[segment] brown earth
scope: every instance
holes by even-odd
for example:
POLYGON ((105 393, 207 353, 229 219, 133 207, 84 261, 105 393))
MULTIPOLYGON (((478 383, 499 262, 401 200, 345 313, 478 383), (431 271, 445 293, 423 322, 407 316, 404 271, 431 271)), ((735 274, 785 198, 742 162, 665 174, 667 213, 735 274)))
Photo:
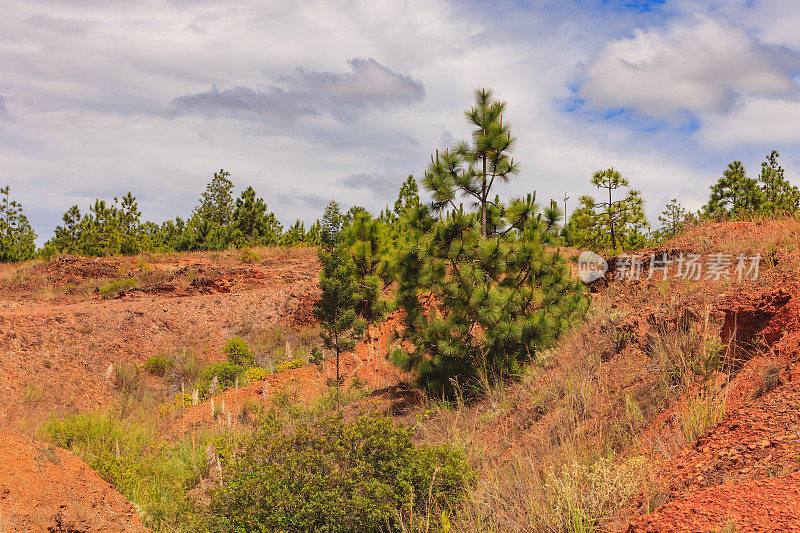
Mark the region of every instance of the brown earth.
POLYGON ((31 440, 22 435, 0 428, 0 456, 4 458, 0 463, 0 531, 13 532, 83 533, 87 532, 147 532, 133 505, 103 480, 87 465, 68 451, 31 440))

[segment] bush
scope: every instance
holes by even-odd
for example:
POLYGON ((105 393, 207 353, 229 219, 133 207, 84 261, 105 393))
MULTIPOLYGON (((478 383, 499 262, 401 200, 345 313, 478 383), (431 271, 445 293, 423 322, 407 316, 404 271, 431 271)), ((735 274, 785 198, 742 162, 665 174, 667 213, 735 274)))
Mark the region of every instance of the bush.
POLYGON ((389 418, 361 417, 348 424, 338 414, 310 424, 301 425, 290 435, 283 434, 277 423, 268 424, 244 443, 244 453, 236 454, 226 466, 222 478, 226 482, 213 493, 210 508, 214 530, 235 531, 302 531, 349 532, 397 530, 401 522, 431 511, 425 505, 447 507, 458 502, 474 478, 459 453, 448 447, 415 446, 411 440, 412 430, 396 427, 389 418))
POLYGON ((234 385, 238 375, 244 371, 243 367, 234 364, 229 361, 225 361, 212 364, 206 367, 200 372, 196 386, 199 390, 201 396, 206 397, 209 391, 209 387, 214 377, 218 377, 219 389, 220 392, 225 389, 234 385))
POLYGON ((302 359, 295 359, 297 360, 290 361, 280 364, 275 367, 275 373, 279 373, 284 371, 302 367, 306 365, 302 359))
POLYGON ((168 443, 159 440, 155 427, 128 422, 111 413, 90 413, 76 415, 63 419, 51 418, 43 429, 47 437, 58 446, 71 450, 117 490, 139 507, 139 513, 146 526, 154 531, 198 531, 193 525, 196 510, 186 495, 187 490, 197 485, 201 477, 207 474, 204 436, 181 439, 168 443))
POLYGON ((242 251, 240 260, 245 263, 251 263, 260 260, 260 256, 256 252, 249 248, 242 250, 242 251))
POLYGON ((251 382, 261 381, 265 379, 270 374, 267 370, 261 367, 252 367, 247 370, 247 374, 251 382))
POLYGON ((115 385, 116 389, 124 393, 136 393, 141 387, 142 381, 140 372, 140 368, 136 365, 126 365, 128 364, 119 365, 115 364, 113 367, 115 376, 115 385))
POLYGON ((162 357, 151 357, 144 362, 144 369, 149 373, 161 377, 165 376, 168 369, 170 369, 173 365, 172 361, 162 357))
POLYGON ((136 286, 137 280, 131 276, 127 278, 123 278, 112 281, 98 288, 99 293, 103 299, 110 299, 119 295, 123 292, 136 286))
POLYGON ((254 356, 250 351, 249 347, 245 341, 238 337, 233 337, 228 341, 223 349, 223 352, 232 364, 247 367, 252 366, 254 360, 254 356))

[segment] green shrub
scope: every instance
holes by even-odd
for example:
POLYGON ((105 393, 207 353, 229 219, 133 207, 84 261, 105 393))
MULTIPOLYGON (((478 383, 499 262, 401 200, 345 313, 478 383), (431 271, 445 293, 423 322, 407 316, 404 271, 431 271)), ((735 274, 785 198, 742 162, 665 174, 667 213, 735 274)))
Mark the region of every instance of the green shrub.
POLYGON ((141 387, 142 381, 140 369, 136 364, 131 365, 125 364, 119 365, 114 363, 115 385, 116 389, 125 393, 136 393, 141 387))
POLYGON ((242 262, 247 263, 251 263, 260 260, 260 256, 256 252, 249 248, 246 248, 242 250, 240 258, 242 262))
POLYGON ((119 294, 136 286, 137 282, 136 278, 131 277, 127 277, 112 281, 98 288, 100 294, 102 298, 107 299, 113 298, 119 295, 119 294))
POLYGON ((170 360, 163 357, 151 357, 144 362, 144 369, 149 373, 161 377, 165 376, 167 370, 173 366, 173 362, 170 360))
POLYGON ((265 379, 270 373, 265 369, 261 367, 251 367, 246 372, 251 382, 261 381, 265 379))
POLYGON ((223 352, 232 364, 247 367, 252 366, 254 360, 254 356, 250 351, 249 347, 245 341, 238 337, 233 337, 228 341, 223 349, 223 352))
POLYGON ((234 364, 229 361, 225 361, 212 364, 202 369, 199 375, 196 385, 202 397, 208 397, 209 387, 214 377, 218 377, 219 390, 220 392, 225 389, 234 385, 238 375, 244 371, 243 367, 234 364))
POLYGON ((275 368, 275 373, 279 373, 284 371, 302 367, 306 365, 302 359, 297 359, 290 361, 277 365, 275 368))
POLYGON ((291 434, 284 434, 277 423, 268 424, 244 442, 243 453, 236 453, 226 465, 222 478, 226 482, 211 494, 212 529, 223 531, 296 531, 351 532, 397 530, 401 521, 408 523, 412 515, 423 515, 433 507, 448 507, 457 503, 473 480, 473 475, 459 453, 447 446, 436 447, 416 446, 411 441, 412 430, 395 426, 390 418, 362 417, 346 424, 338 414, 310 424, 302 424, 291 434))
POLYGON ((193 524, 196 511, 186 496, 186 491, 197 485, 201 477, 206 475, 205 439, 202 435, 166 443, 159 439, 155 428, 122 420, 113 415, 101 413, 78 414, 64 419, 53 418, 44 427, 45 435, 58 446, 71 450, 117 490, 141 508, 140 515, 146 526, 154 531, 197 531, 193 524))

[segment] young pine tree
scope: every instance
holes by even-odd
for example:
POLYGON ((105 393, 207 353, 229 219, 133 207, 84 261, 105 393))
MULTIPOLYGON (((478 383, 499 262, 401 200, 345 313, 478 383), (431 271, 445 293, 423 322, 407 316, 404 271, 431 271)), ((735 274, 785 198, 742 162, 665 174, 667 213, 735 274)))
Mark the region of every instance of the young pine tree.
POLYGON ((320 259, 323 265, 320 281, 322 292, 321 300, 314 308, 315 317, 321 322, 322 327, 321 338, 326 349, 334 350, 336 359, 336 397, 337 409, 340 409, 340 353, 353 350, 363 333, 363 324, 356 315, 356 306, 359 300, 359 289, 356 283, 356 268, 348 249, 343 244, 337 244, 329 251, 320 249, 320 259))
POLYGON ((23 211, 22 204, 10 198, 10 186, 0 188, 0 262, 17 262, 32 259, 36 251, 35 242, 36 235, 23 211))
POLYGON ((325 251, 331 252, 335 247, 339 241, 344 217, 341 212, 339 204, 332 199, 327 206, 320 224, 319 234, 320 244, 325 251))
POLYGON ((499 207, 492 200, 492 188, 495 182, 506 182, 519 171, 510 155, 515 139, 511 136, 508 121, 504 123, 503 114, 508 103, 494 99, 492 90, 486 89, 475 90, 475 104, 465 115, 469 124, 473 126, 472 143, 462 141, 442 154, 437 149, 425 174, 423 184, 432 194, 434 208, 441 209, 447 207, 458 209, 455 200, 458 195, 472 199, 479 209, 479 216, 482 237, 486 238, 489 234, 489 206, 499 207))
POLYGON ((756 180, 747 177, 745 168, 741 161, 732 161, 716 184, 712 186, 708 204, 704 208, 705 215, 716 217, 726 217, 736 216, 743 212, 759 210, 763 198, 763 194, 756 180))
POLYGON ((764 201, 761 206, 762 211, 773 214, 780 212, 789 213, 796 212, 800 204, 800 191, 797 187, 790 184, 784 175, 784 170, 777 161, 779 153, 773 149, 761 166, 761 173, 758 180, 760 183, 764 201))
POLYGON ((630 190, 624 198, 614 201, 613 191, 628 186, 628 181, 616 170, 610 168, 595 173, 589 181, 595 186, 608 192, 608 201, 597 202, 592 196, 583 196, 579 198, 580 206, 572 212, 564 231, 565 237, 568 244, 575 247, 587 247, 595 249, 610 248, 614 250, 642 247, 646 241, 646 233, 649 227, 644 212, 642 199, 638 191, 630 190))
POLYGON ((195 209, 193 213, 193 220, 197 223, 204 221, 221 226, 225 226, 231 222, 233 210, 233 204, 232 191, 234 186, 230 178, 230 173, 222 169, 218 172, 215 172, 212 180, 207 186, 200 199, 200 203, 195 209))
POLYGON ((675 236, 690 217, 689 213, 674 197, 666 206, 662 214, 658 217, 661 227, 658 232, 660 239, 666 239, 671 238, 675 236))
POLYGON ((410 220, 409 227, 415 229, 415 239, 404 246, 398 261, 398 306, 403 309, 405 323, 404 338, 415 346, 413 351, 396 350, 393 361, 404 369, 417 371, 417 383, 435 395, 452 393, 459 387, 475 391, 483 382, 517 375, 525 362, 535 361, 538 353, 558 338, 568 324, 585 309, 586 302, 580 282, 573 278, 562 256, 548 247, 547 224, 530 196, 512 201, 502 215, 503 232, 483 239, 480 214, 459 210, 448 212, 443 219, 434 222, 423 205, 410 220))

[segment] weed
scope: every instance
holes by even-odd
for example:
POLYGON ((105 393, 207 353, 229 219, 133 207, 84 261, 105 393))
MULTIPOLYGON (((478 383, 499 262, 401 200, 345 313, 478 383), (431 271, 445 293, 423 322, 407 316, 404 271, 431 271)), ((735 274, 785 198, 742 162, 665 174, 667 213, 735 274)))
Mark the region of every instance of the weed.
POLYGON ((48 369, 52 368, 53 364, 50 360, 43 360, 43 364, 44 368, 48 369))
POLYGON ((155 426, 150 422, 138 423, 120 419, 117 413, 101 413, 97 412, 60 419, 53 418, 44 427, 44 434, 57 445, 70 450, 89 464, 96 472, 141 509, 141 515, 146 526, 155 531, 189 531, 198 530, 191 525, 197 520, 197 510, 186 497, 186 491, 197 484, 208 472, 204 450, 210 435, 185 437, 170 443, 159 442, 155 426))
POLYGON ((684 435, 686 442, 695 442, 697 438, 705 433, 707 429, 716 424, 722 417, 724 413, 724 405, 710 395, 701 393, 700 397, 689 400, 679 411, 679 416, 684 435))
POLYGON ((119 364, 114 364, 115 388, 121 392, 130 394, 138 392, 142 385, 142 381, 140 369, 137 365, 119 364))
POLYGON ((305 362, 301 359, 294 360, 284 363, 275 366, 275 373, 279 373, 288 370, 299 368, 305 366, 305 362))
POLYGON ((250 248, 244 248, 241 253, 240 260, 245 263, 250 263, 255 262, 260 260, 260 256, 255 251, 250 248))
POLYGON ((780 385, 780 372, 782 367, 777 363, 772 363, 764 369, 759 386, 753 393, 752 398, 756 399, 772 391, 780 385))
POLYGON ((146 360, 143 366, 145 371, 153 375, 164 377, 169 369, 173 366, 173 361, 163 357, 151 357, 146 360))
POLYGON ((23 391, 22 398, 22 403, 26 405, 35 405, 39 403, 43 398, 44 394, 42 385, 39 383, 29 384, 23 391))
POLYGON ((98 290, 103 299, 110 299, 118 296, 125 291, 132 289, 137 285, 137 279, 132 277, 127 277, 125 278, 117 279, 99 287, 98 290))
POLYGON ((254 359, 254 355, 250 352, 250 348, 244 340, 238 337, 234 337, 227 341, 227 342, 223 349, 223 352, 232 364, 245 367, 252 366, 254 359))

